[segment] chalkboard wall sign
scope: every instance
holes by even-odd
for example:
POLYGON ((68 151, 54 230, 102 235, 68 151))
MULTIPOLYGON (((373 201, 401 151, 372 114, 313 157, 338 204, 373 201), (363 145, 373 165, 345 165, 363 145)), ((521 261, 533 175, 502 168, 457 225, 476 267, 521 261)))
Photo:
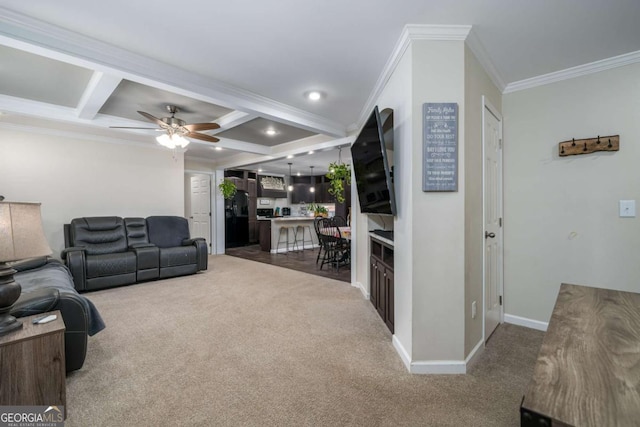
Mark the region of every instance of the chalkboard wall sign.
POLYGON ((454 103, 424 103, 423 108, 423 192, 454 192, 458 190, 458 105, 454 103))

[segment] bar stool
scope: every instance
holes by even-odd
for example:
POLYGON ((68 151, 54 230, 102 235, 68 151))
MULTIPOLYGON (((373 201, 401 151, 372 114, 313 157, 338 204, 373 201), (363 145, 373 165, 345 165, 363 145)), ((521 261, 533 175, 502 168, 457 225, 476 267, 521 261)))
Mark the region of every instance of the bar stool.
MULTIPOLYGON (((310 225, 298 225, 296 228, 296 242, 298 242, 298 236, 300 236, 300 232, 302 232, 301 240, 299 240, 302 244, 302 249, 304 252, 305 248, 305 242, 310 242, 312 250, 313 248, 313 240, 310 225), (309 237, 307 241, 305 238, 305 230, 308 230, 308 235, 309 237)), ((298 247, 299 249, 299 244, 298 247)))
MULTIPOLYGON (((289 251, 289 231, 293 231, 293 241, 292 248, 298 247, 297 242, 297 229, 293 226, 281 226, 279 230, 278 239, 276 247, 276 253, 280 253, 279 250, 279 246, 283 243, 285 244, 286 253, 290 252, 289 251), (281 242, 281 238, 283 235, 284 231, 285 241, 281 242)), ((296 251, 293 248, 292 251, 296 251)))

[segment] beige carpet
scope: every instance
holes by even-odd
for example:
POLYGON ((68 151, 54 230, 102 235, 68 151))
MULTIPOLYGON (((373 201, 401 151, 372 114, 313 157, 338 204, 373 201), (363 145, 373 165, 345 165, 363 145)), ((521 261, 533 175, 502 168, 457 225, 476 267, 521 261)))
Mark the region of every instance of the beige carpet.
POLYGON ((391 335, 360 291, 342 282, 229 256, 211 256, 208 271, 197 275, 129 286, 86 294, 102 313, 108 328, 90 339, 87 359, 83 369, 67 376, 67 426, 344 426, 518 426, 518 406, 527 385, 543 333, 505 324, 497 330, 476 367, 468 375, 430 376, 408 374, 391 344, 391 335))

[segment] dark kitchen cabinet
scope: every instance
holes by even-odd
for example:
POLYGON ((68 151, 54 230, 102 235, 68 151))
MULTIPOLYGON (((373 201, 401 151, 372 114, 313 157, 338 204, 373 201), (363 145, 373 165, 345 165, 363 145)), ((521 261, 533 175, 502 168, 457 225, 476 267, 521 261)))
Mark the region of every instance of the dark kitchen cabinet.
POLYGON ((249 229, 249 243, 256 243, 258 240, 258 221, 254 219, 249 219, 248 223, 249 229))
POLYGON ((261 175, 257 175, 257 197, 282 198, 287 198, 287 194, 285 182, 283 177, 269 176, 261 175))
POLYGON ((249 197, 257 197, 257 182, 255 178, 248 178, 247 181, 247 190, 249 194, 249 197))
POLYGON ((258 220, 259 230, 259 240, 260 246, 262 251, 270 252, 271 248, 271 220, 258 220))
POLYGON ((346 219, 349 213, 349 209, 351 205, 351 186, 345 184, 345 200, 342 204, 335 201, 335 215, 342 217, 346 219))
POLYGON ((393 247, 372 238, 370 242, 371 243, 370 266, 370 301, 391 332, 394 333, 394 290, 393 247))
POLYGON ((315 202, 315 193, 310 191, 312 187, 310 183, 304 184, 293 184, 292 201, 291 203, 296 204, 302 203, 302 202, 306 203, 310 203, 315 202))

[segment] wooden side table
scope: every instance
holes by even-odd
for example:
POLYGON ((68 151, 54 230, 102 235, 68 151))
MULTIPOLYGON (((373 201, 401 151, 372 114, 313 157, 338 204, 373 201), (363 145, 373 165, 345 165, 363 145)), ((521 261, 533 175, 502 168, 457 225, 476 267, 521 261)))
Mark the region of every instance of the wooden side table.
POLYGON ((46 315, 44 314, 31 316, 18 319, 24 324, 22 328, 0 337, 0 405, 19 405, 34 406, 38 405, 62 406, 66 405, 66 382, 64 339, 65 324, 59 311, 47 313, 57 315, 57 319, 45 324, 33 324, 32 319, 46 315))

